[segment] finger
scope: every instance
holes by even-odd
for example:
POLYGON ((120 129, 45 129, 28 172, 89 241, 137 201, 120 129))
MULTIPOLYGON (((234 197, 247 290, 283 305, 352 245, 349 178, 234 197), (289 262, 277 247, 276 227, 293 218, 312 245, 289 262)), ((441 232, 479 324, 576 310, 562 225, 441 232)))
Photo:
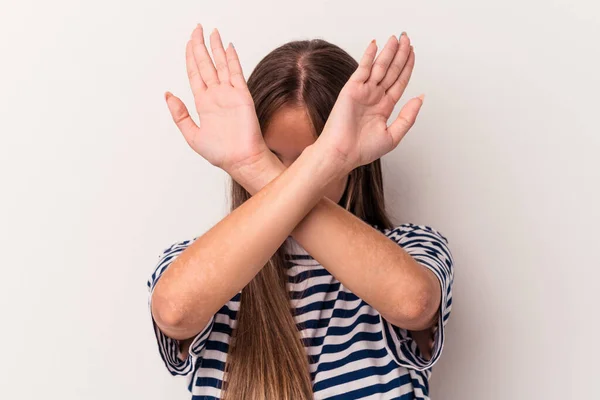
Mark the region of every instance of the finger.
POLYGON ((226 55, 218 29, 215 28, 210 36, 211 49, 216 66, 218 78, 221 83, 225 83, 230 84, 230 74, 226 55))
POLYGON ((381 80, 380 84, 386 91, 395 82, 403 70, 410 54, 410 40, 404 31, 402 33, 399 40, 399 45, 394 57, 383 79, 381 80))
POLYGON ((230 81, 233 86, 237 88, 242 88, 247 87, 247 83, 243 75, 243 71, 240 63, 238 55, 232 43, 229 44, 226 50, 228 64, 229 66, 230 77, 230 81))
POLYGON ((360 83, 364 83, 369 77, 373 61, 377 52, 377 44, 374 38, 367 47, 362 57, 358 67, 350 77, 349 80, 351 80, 360 83))
POLYGON ((388 40, 386 44, 381 52, 377 57, 374 62, 371 68, 371 72, 369 77, 366 82, 367 83, 379 84, 379 83, 386 74, 391 63, 397 51, 399 45, 398 40, 394 34, 388 40))
POLYGON ((198 69, 203 80, 208 87, 214 86, 219 84, 219 79, 212 60, 205 45, 203 34, 203 29, 201 24, 198 24, 192 33, 192 45, 194 57, 198 69))
POLYGON ((165 92, 165 99, 173 120, 183 135, 187 143, 191 146, 194 138, 199 132, 199 128, 190 116, 186 107, 180 99, 169 92, 165 92))
POLYGON ((415 62, 415 57, 414 50, 412 46, 410 46, 410 51, 408 59, 402 71, 396 80, 392 85, 387 91, 386 94, 390 96, 394 104, 398 102, 407 86, 413 71, 415 62))
POLYGON ((193 53, 192 45, 192 41, 188 40, 186 47, 186 68, 188 77, 192 91, 195 97, 207 88, 200 74, 195 61, 193 53))
POLYGON ((388 129, 393 139, 393 148, 395 148, 413 125, 423 102, 424 95, 409 100, 401 110, 398 116, 388 129))

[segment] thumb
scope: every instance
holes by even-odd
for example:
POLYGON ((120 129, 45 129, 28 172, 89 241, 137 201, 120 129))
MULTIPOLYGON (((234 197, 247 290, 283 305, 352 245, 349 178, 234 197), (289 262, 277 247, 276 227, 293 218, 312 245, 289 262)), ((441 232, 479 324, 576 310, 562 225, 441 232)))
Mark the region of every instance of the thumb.
POLYGON ((424 95, 419 96, 411 99, 402 108, 397 118, 388 128, 393 139, 394 148, 396 147, 411 127, 414 125, 416 118, 423 103, 424 95))
POLYGON ((191 146, 192 140, 199 132, 199 128, 190 116, 187 108, 182 101, 171 93, 167 91, 165 94, 165 100, 173 120, 185 138, 187 143, 191 146))

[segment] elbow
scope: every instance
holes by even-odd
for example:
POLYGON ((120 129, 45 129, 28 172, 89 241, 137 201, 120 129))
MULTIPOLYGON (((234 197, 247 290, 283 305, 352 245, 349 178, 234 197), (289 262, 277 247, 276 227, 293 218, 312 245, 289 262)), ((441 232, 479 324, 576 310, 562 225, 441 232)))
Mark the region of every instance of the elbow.
POLYGON ((172 339, 179 340, 185 340, 196 336, 199 332, 205 330, 211 319, 210 317, 193 322, 190 322, 190 316, 177 311, 177 307, 173 305, 173 302, 163 298, 157 297, 151 301, 151 310, 154 321, 160 330, 167 336, 172 339))
POLYGON ((436 296, 434 291, 432 294, 428 295, 426 299, 420 300, 414 308, 412 313, 408 316, 412 330, 418 331, 427 329, 433 326, 437 318, 440 302, 435 300, 436 296))
POLYGON ((155 290, 152 296, 151 303, 151 310, 153 318, 155 319, 159 327, 165 327, 174 328, 178 327, 183 319, 181 313, 177 312, 177 309, 169 299, 163 296, 155 290))
POLYGON ((409 330, 418 331, 427 329, 433 325, 437 319, 437 315, 439 310, 441 299, 441 294, 439 285, 437 281, 432 284, 418 285, 421 287, 415 289, 408 299, 404 295, 404 299, 397 302, 400 306, 400 311, 397 313, 399 321, 396 325, 409 330))

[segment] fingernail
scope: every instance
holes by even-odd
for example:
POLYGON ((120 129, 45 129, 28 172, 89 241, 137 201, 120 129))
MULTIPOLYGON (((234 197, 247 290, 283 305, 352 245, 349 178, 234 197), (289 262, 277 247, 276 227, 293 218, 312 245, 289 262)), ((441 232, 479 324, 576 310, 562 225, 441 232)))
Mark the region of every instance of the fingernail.
POLYGON ((420 98, 422 102, 423 101, 425 96, 425 94, 422 94, 418 96, 419 100, 420 98))
POLYGON ((400 36, 400 37, 404 35, 407 35, 405 31, 403 31, 400 36))
POLYGON ((233 49, 234 47, 234 46, 232 42, 230 42, 229 44, 233 49))
POLYGON ((169 101, 167 100, 172 96, 172 92, 171 94, 169 91, 166 91, 164 97, 165 97, 165 101, 169 101))
POLYGON ((376 40, 374 39, 370 42, 376 44, 376 40))

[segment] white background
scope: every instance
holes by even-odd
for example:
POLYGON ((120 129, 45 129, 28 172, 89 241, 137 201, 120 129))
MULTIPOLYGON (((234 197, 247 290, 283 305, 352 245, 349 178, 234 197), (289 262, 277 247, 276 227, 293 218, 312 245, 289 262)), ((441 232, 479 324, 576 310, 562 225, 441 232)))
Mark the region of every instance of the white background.
POLYGON ((172 378, 160 360, 149 317, 146 282, 161 251, 171 243, 206 231, 227 213, 227 175, 193 153, 173 124, 162 97, 167 89, 191 102, 184 64, 184 45, 197 21, 209 31, 218 26, 225 42, 234 41, 247 77, 263 55, 289 40, 319 37, 340 45, 357 59, 373 37, 382 45, 390 35, 408 31, 418 59, 406 97, 427 94, 418 122, 395 151, 383 157, 386 194, 395 221, 431 225, 448 237, 456 261, 455 294, 445 350, 431 378, 432 399, 545 399, 598 398, 597 365, 600 192, 599 88, 600 8, 597 2, 532 0, 426 2, 387 1, 113 1, 90 2, 59 0, 3 2, 0 14, 0 169, 2 190, 0 213, 2 255, 0 399, 188 399, 185 378, 172 378))

